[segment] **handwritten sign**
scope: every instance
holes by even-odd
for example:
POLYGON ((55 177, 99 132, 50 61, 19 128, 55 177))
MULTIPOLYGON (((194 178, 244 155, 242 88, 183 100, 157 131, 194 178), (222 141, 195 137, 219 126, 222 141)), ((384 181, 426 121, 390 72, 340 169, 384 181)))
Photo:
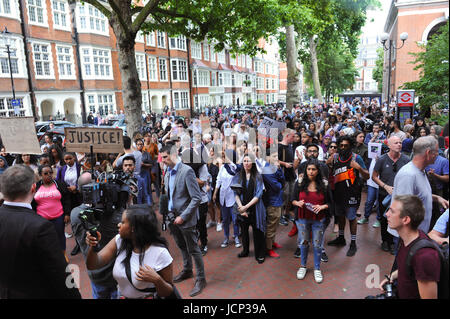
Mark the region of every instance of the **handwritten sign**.
POLYGON ((264 131, 262 130, 278 129, 280 133, 286 128, 286 123, 281 121, 277 121, 272 119, 268 117, 264 117, 258 128, 258 130, 264 131))
POLYGON ((118 153, 123 151, 123 136, 122 129, 118 128, 109 128, 87 127, 65 127, 66 145, 66 149, 70 152, 90 152, 90 145, 93 145, 93 151, 96 153, 118 153))
POLYGON ((37 136, 33 117, 14 117, 12 118, 0 118, 0 137, 1 137, 6 150, 6 152, 14 154, 42 154, 42 153, 37 136))

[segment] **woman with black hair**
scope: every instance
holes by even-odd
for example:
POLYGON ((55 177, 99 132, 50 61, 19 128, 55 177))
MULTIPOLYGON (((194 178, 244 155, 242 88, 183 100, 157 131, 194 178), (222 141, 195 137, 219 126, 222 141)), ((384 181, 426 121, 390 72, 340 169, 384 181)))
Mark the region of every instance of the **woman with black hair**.
POLYGON ((36 173, 38 173, 37 158, 35 155, 29 154, 18 154, 13 164, 13 165, 18 164, 22 164, 28 166, 36 173))
POLYGON ((65 253, 66 247, 66 239, 64 231, 65 226, 64 225, 69 222, 71 210, 70 203, 70 195, 68 191, 67 186, 63 181, 58 181, 53 178, 53 168, 49 165, 43 165, 38 167, 38 173, 41 179, 36 184, 36 191, 33 200, 31 204, 33 209, 37 214, 53 223, 59 239, 61 247, 67 261, 68 259, 65 253))
POLYGON ((54 144, 49 147, 48 152, 50 160, 50 164, 54 170, 55 174, 61 167, 65 165, 63 153, 62 149, 56 144, 54 144))
POLYGON ((254 156, 250 155, 245 155, 243 159, 242 169, 237 173, 233 179, 232 187, 235 192, 235 198, 237 207, 238 219, 241 229, 242 242, 243 248, 242 252, 238 254, 238 257, 247 257, 249 254, 249 227, 251 224, 253 231, 253 238, 254 242, 255 258, 259 264, 265 262, 266 247, 265 243, 266 221, 266 211, 262 199, 264 184, 262 177, 258 172, 256 165, 254 156))
POLYGON ((128 299, 149 299, 157 297, 164 298, 172 298, 179 295, 173 283, 173 259, 169 253, 166 239, 161 236, 156 215, 151 206, 144 204, 130 206, 123 212, 121 221, 118 225, 120 233, 98 252, 93 248, 101 241, 101 235, 97 230, 95 238, 88 232, 86 236, 86 242, 89 247, 86 261, 87 269, 92 270, 100 268, 114 260, 113 277, 117 282, 121 296, 128 299))
POLYGON ((419 138, 420 136, 420 130, 422 127, 426 127, 426 125, 424 119, 421 117, 417 117, 414 124, 414 136, 415 138, 419 138))
POLYGON ((317 283, 323 282, 323 276, 320 267, 322 252, 322 241, 324 234, 324 223, 329 206, 330 198, 327 178, 322 176, 319 163, 317 159, 309 159, 306 165, 305 171, 299 175, 298 183, 295 184, 292 200, 292 205, 298 207, 296 214, 296 222, 298 230, 298 240, 301 256, 301 265, 297 273, 297 279, 301 280, 305 277, 307 270, 307 260, 309 247, 308 242, 310 239, 310 234, 312 231, 312 240, 314 256, 314 278, 317 283))

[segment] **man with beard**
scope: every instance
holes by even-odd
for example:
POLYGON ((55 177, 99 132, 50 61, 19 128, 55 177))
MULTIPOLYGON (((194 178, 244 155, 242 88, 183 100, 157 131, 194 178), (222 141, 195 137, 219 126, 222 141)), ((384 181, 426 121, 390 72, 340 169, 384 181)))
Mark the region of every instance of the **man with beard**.
POLYGON ((360 173, 364 179, 368 179, 370 175, 366 167, 362 158, 358 155, 352 152, 354 141, 351 136, 345 135, 340 137, 337 142, 339 150, 337 154, 327 160, 329 166, 334 177, 333 184, 333 197, 335 201, 336 208, 335 212, 339 222, 339 236, 334 240, 327 243, 331 246, 345 246, 346 244, 344 233, 346 218, 350 221, 351 243, 346 256, 354 256, 357 250, 356 242, 357 220, 357 211, 360 204, 362 187, 359 178, 360 173))

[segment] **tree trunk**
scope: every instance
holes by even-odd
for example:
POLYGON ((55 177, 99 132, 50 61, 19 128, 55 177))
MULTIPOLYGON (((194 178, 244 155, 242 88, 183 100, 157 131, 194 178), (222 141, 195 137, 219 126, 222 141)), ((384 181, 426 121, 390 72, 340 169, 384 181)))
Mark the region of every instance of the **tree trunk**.
POLYGON ((320 83, 319 78, 319 74, 317 58, 317 54, 316 50, 317 44, 315 40, 314 36, 311 36, 309 42, 310 44, 309 49, 310 47, 311 65, 312 77, 315 94, 319 104, 323 103, 323 99, 321 91, 320 83))
MULTIPOLYGON (((117 40, 118 52, 118 59, 121 76, 123 102, 126 121, 127 135, 132 137, 135 132, 139 131, 142 125, 142 101, 141 84, 138 75, 135 58, 135 35, 129 30, 124 30, 114 13, 113 13, 109 19, 111 27, 113 28, 117 40)), ((132 22, 131 15, 130 6, 123 5, 121 18, 130 26, 132 22)))
POLYGON ((294 104, 298 104, 300 101, 299 95, 300 91, 299 80, 299 70, 297 67, 298 55, 296 43, 295 38, 294 25, 286 26, 286 45, 287 67, 287 84, 286 103, 286 107, 288 110, 292 110, 294 104))

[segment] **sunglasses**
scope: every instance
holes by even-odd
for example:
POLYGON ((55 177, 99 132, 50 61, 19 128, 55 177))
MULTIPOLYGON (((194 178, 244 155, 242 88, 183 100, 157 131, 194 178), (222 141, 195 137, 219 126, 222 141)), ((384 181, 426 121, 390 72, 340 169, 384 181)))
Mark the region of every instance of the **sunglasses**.
POLYGON ((43 172, 42 175, 52 175, 53 173, 53 171, 48 171, 50 172, 43 172))
POLYGON ((337 146, 330 146, 329 148, 333 149, 337 149, 337 146))
POLYGON ((393 169, 393 172, 396 173, 398 169, 397 164, 397 162, 392 165, 393 169))

